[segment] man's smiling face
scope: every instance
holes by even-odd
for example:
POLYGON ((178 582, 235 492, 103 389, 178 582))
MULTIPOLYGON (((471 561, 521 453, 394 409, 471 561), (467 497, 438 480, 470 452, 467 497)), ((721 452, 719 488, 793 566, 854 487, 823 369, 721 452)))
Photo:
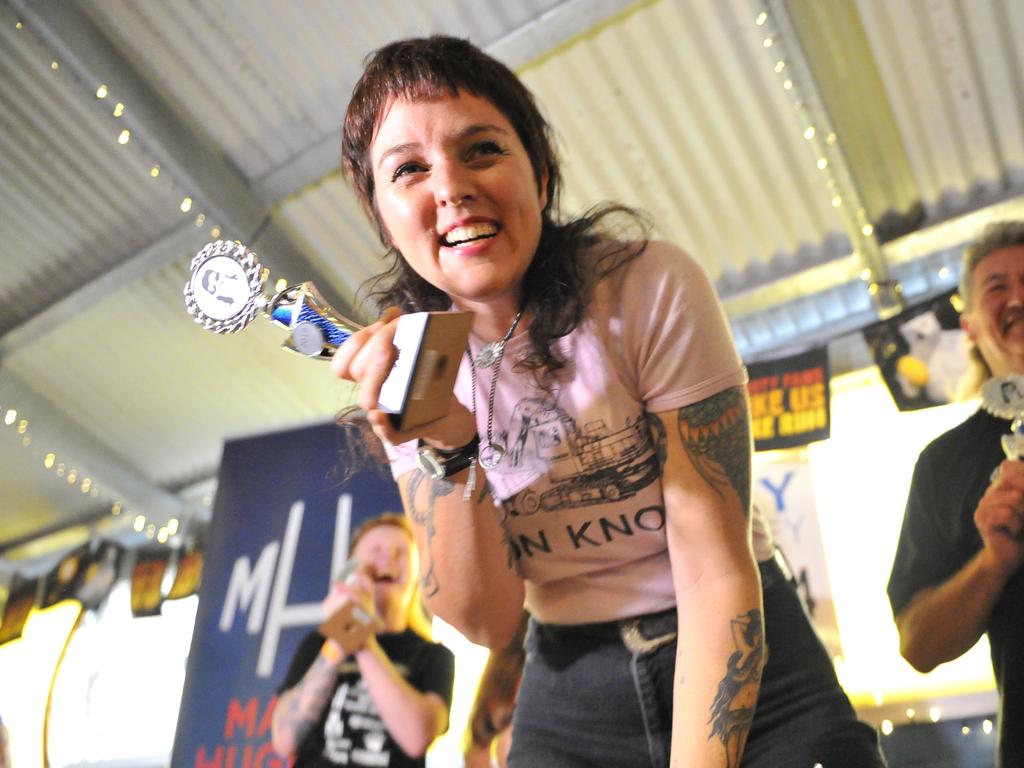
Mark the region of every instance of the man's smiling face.
POLYGON ((961 325, 975 344, 995 376, 1005 376, 1011 373, 1024 374, 1024 246, 1012 246, 996 250, 981 259, 975 266, 971 280, 971 306, 966 309, 961 317, 961 325))

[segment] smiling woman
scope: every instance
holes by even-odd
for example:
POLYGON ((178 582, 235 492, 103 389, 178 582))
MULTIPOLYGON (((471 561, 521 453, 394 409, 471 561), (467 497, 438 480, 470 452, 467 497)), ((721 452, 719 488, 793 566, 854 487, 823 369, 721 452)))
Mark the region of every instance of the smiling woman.
POLYGON ((750 429, 743 368, 713 289, 694 259, 670 244, 649 241, 644 217, 612 203, 564 220, 557 206, 561 175, 549 126, 515 73, 464 40, 434 37, 399 41, 374 53, 353 93, 342 134, 344 167, 388 252, 392 267, 372 282, 370 296, 387 309, 379 321, 354 334, 334 355, 332 371, 359 384, 358 402, 385 449, 421 554, 420 585, 433 612, 475 642, 499 650, 511 641, 525 606, 531 617, 509 756, 511 766, 739 766, 810 765, 869 768, 882 765, 873 731, 857 721, 792 586, 778 567, 770 537, 750 533, 766 529, 750 510, 750 429), (471 310, 473 328, 445 417, 399 432, 376 406, 380 387, 395 361, 394 336, 399 313, 425 310, 471 310))

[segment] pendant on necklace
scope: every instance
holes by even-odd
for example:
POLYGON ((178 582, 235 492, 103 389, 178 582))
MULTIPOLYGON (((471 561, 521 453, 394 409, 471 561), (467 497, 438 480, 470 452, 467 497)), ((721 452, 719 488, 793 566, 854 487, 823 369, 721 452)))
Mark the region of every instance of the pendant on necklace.
POLYGON ((505 455, 506 451, 502 445, 490 442, 481 447, 478 458, 480 465, 489 470, 496 468, 501 462, 505 455))
POLYGON ((502 354, 504 345, 504 341, 497 341, 485 344, 474 360, 473 364, 475 368, 479 369, 492 367, 502 354))

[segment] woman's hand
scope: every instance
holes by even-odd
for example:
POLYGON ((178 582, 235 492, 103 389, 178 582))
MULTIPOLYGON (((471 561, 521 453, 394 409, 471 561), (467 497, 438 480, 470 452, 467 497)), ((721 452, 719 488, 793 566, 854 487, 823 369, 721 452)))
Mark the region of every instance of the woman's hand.
POLYGON ((386 309, 378 321, 351 335, 336 351, 331 363, 331 371, 337 377, 358 384, 357 405, 365 411, 368 423, 379 438, 393 445, 421 438, 436 448, 455 449, 467 445, 476 433, 475 419, 472 413, 452 395, 447 415, 413 429, 401 431, 396 429, 389 415, 378 407, 381 390, 397 359, 397 349, 393 345, 400 312, 396 307, 386 309))

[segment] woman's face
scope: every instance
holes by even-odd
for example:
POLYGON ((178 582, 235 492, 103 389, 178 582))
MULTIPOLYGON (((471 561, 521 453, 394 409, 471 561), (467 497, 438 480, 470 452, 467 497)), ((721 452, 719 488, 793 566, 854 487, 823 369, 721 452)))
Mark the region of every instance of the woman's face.
POLYGON ((393 245, 420 276, 449 295, 458 308, 479 310, 484 306, 507 305, 513 312, 519 304, 522 280, 538 245, 541 229, 541 213, 546 203, 546 179, 536 179, 529 157, 512 125, 490 101, 460 91, 458 96, 426 101, 393 100, 384 116, 370 151, 378 213, 393 245))

